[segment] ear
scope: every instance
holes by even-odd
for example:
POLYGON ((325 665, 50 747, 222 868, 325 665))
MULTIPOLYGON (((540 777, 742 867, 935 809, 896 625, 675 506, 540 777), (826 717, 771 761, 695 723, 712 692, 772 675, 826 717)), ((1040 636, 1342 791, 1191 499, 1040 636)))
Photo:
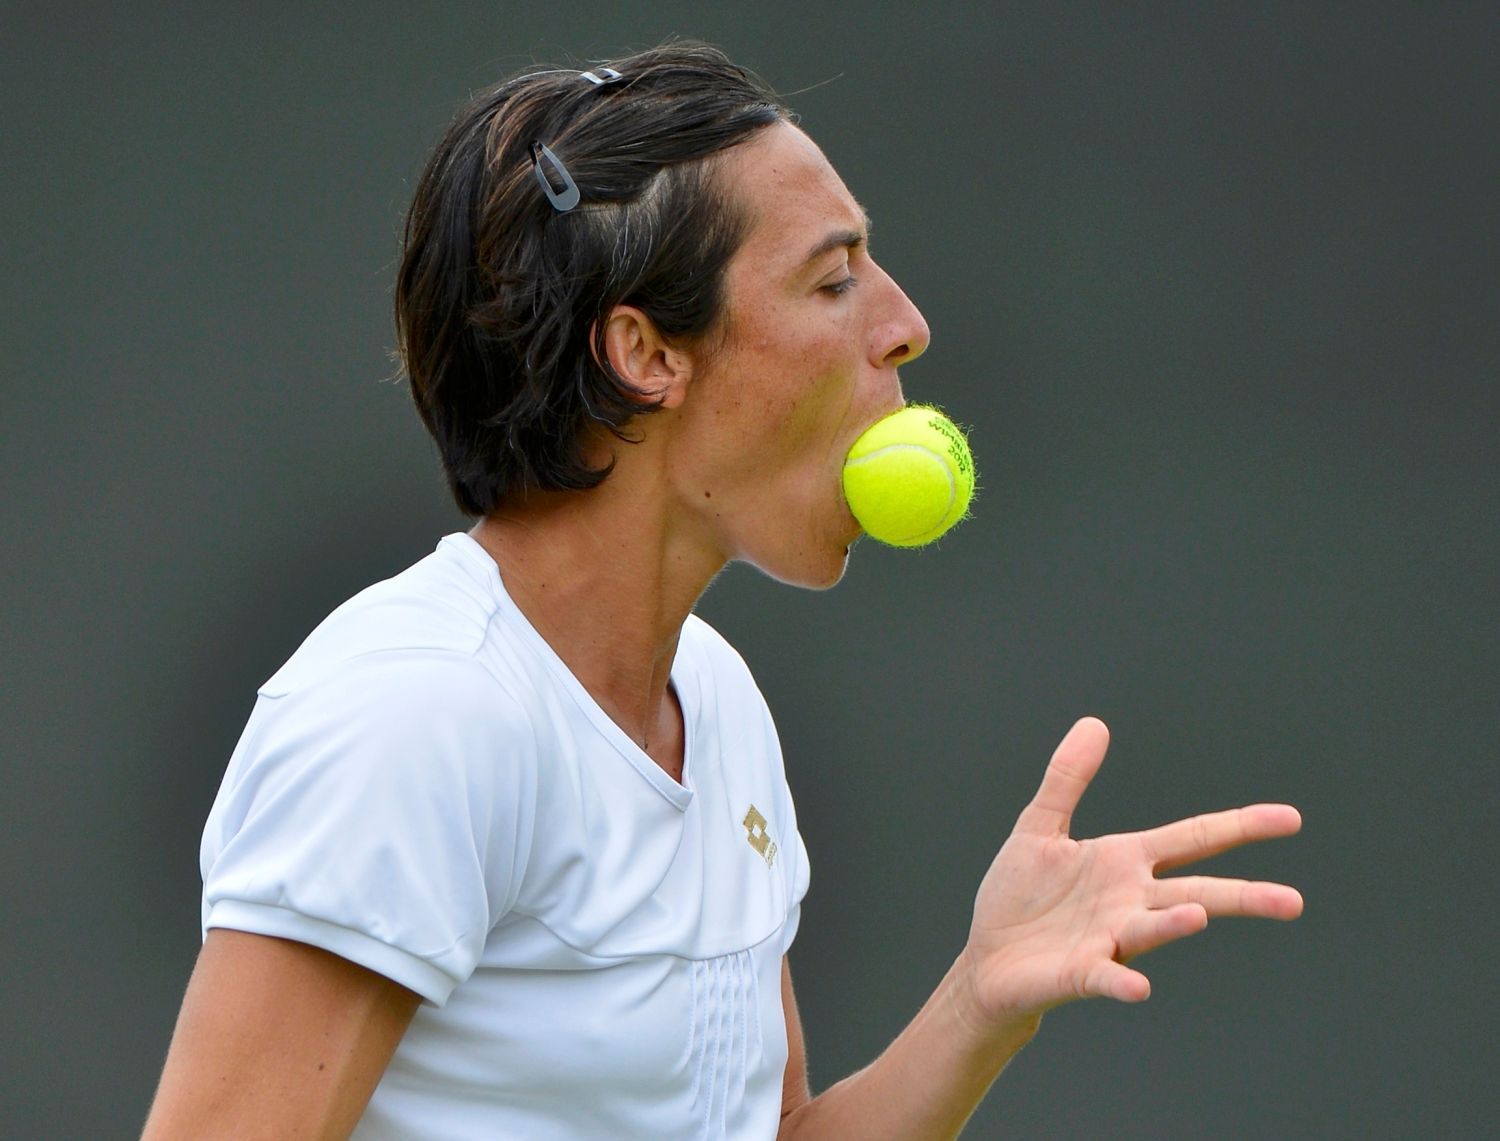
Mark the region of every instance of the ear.
POLYGON ((677 408, 682 402, 692 375, 692 358, 686 353, 673 347, 661 335, 652 321, 640 309, 620 304, 614 308, 606 319, 601 343, 609 364, 617 375, 666 408, 677 408))

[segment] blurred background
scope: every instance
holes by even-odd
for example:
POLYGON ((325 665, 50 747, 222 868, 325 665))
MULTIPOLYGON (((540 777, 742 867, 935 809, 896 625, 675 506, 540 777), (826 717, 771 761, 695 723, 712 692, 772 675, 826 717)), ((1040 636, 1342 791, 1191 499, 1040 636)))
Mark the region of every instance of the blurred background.
POLYGON ((1093 712, 1113 726, 1114 750, 1076 822, 1089 835, 1264 798, 1296 802, 1307 820, 1300 838, 1215 860, 1212 870, 1296 882, 1308 911, 1294 926, 1226 921, 1143 962, 1156 990, 1146 1006, 1079 1005, 1054 1012, 975 1117, 969 1137, 1427 1137, 1489 1134, 1500 1111, 1495 1069, 1497 840, 1500 271, 1500 10, 1493 4, 790 4, 650 4, 8 5, 3 61, 3 452, 4 685, 0 685, 6 1005, 0 1135, 19 1138, 128 1138, 143 1121, 198 942, 198 833, 256 689, 332 606, 462 528, 391 358, 390 287, 403 211, 426 154, 466 94, 531 61, 594 61, 680 33, 713 40, 782 90, 875 220, 874 251, 929 318, 933 348, 904 373, 908 396, 941 403, 971 428, 984 488, 973 519, 935 549, 912 555, 861 544, 842 586, 804 594, 735 567, 700 608, 744 652, 777 714, 814 872, 794 962, 816 1089, 866 1063, 902 1028, 962 945, 975 886, 1068 724, 1093 712))

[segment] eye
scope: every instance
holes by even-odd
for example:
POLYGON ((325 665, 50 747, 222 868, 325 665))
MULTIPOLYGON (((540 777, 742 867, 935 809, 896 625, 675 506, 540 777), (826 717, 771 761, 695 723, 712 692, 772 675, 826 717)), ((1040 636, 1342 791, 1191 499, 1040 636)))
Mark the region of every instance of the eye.
POLYGON ((822 290, 836 296, 844 295, 857 284, 857 280, 852 274, 843 279, 823 286, 822 290))

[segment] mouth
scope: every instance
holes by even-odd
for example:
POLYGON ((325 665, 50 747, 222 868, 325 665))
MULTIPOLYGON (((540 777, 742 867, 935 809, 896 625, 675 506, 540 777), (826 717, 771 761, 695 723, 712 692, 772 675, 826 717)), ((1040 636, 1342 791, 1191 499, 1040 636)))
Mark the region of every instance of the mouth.
POLYGON ((898 389, 890 401, 880 406, 872 417, 859 425, 853 432, 834 449, 834 483, 842 519, 841 537, 848 536, 843 541, 847 551, 864 535, 864 531, 853 514, 843 490, 843 469, 849 453, 861 436, 876 424, 906 407, 907 403, 898 389))
POLYGON ((843 459, 862 435, 879 422, 900 411, 907 407, 907 402, 898 393, 892 401, 880 406, 870 418, 859 424, 844 444, 840 459, 841 465, 843 459))
POLYGON ((853 514, 844 491, 843 480, 843 461, 841 457, 834 484, 837 497, 837 506, 841 516, 838 534, 846 549, 852 546, 865 533, 853 514))

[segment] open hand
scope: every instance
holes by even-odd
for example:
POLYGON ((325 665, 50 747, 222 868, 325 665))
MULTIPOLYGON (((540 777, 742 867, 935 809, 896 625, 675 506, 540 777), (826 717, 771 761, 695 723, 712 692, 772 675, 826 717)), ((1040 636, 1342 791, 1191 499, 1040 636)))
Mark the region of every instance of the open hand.
POLYGON ((1080 841, 1069 837, 1070 818, 1108 750, 1108 730, 1098 719, 1084 718, 1073 727, 1056 749, 1035 797, 1023 812, 980 885, 965 958, 980 1015, 996 1024, 1036 1015, 1070 999, 1099 996, 1135 1003, 1148 997, 1151 987, 1145 975, 1125 964, 1136 956, 1205 928, 1210 918, 1231 915, 1290 920, 1302 913, 1302 897, 1287 885, 1194 875, 1159 879, 1156 875, 1250 842, 1294 834, 1301 826, 1300 814, 1289 805, 1262 804, 1190 818, 1149 830, 1080 841))

